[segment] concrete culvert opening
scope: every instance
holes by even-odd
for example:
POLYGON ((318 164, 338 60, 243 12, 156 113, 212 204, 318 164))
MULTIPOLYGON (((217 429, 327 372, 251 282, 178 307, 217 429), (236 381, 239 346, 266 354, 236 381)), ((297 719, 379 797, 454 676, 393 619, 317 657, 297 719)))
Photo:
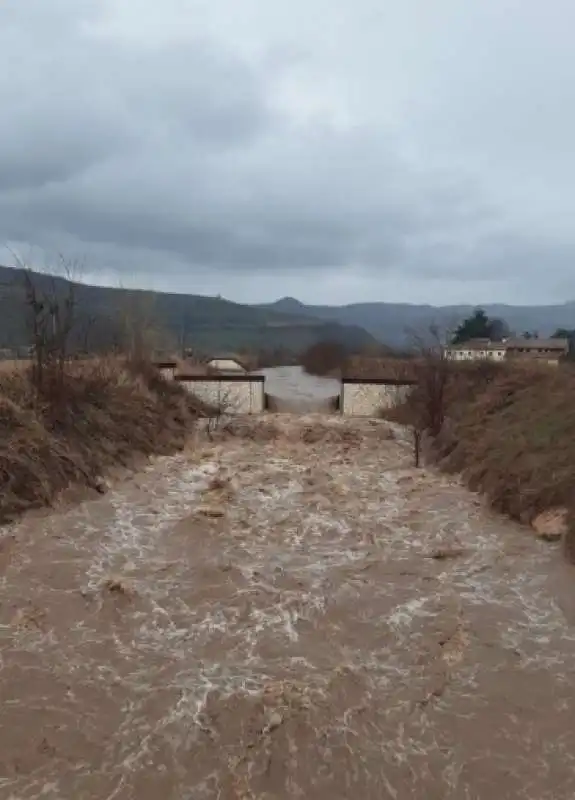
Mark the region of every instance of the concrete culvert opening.
POLYGON ((329 414, 339 412, 340 404, 341 383, 338 379, 315 376, 307 374, 301 367, 293 366, 288 366, 262 370, 265 380, 266 393, 263 407, 268 411, 278 413, 294 414, 321 413, 329 414))
POLYGON ((320 413, 331 414, 340 412, 340 395, 331 397, 315 399, 308 399, 279 397, 266 393, 264 405, 265 410, 274 413, 288 413, 297 414, 320 413))

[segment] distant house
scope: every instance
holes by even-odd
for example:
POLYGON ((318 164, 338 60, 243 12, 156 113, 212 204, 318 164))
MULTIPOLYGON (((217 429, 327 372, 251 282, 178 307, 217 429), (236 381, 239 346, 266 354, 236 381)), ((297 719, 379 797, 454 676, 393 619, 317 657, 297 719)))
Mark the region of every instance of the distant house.
POLYGON ((214 370, 225 373, 244 374, 248 372, 249 370, 247 363, 239 356, 229 353, 212 356, 207 362, 207 367, 214 370))
POLYGON ((506 358, 516 360, 535 360, 545 362, 551 365, 557 365, 562 357, 568 356, 569 350, 569 341, 565 338, 551 338, 547 339, 539 338, 517 338, 506 340, 506 358))
POLYGON ((553 338, 548 339, 530 338, 508 338, 498 342, 493 342, 487 339, 473 339, 467 342, 455 345, 449 345, 444 350, 445 357, 450 360, 457 361, 489 360, 499 362, 506 360, 522 360, 530 362, 534 361, 555 365, 559 363, 560 359, 569 353, 569 343, 567 339, 553 338))
POLYGON ((466 361, 483 360, 502 361, 506 356, 506 341, 494 342, 488 339, 478 339, 470 340, 464 343, 447 346, 444 350, 445 357, 450 360, 457 361, 466 361))

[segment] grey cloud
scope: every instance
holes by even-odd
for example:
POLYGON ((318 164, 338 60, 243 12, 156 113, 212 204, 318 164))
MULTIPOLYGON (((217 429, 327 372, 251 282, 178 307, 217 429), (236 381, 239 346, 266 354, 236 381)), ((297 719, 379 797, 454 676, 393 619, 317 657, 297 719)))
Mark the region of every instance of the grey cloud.
MULTIPOLYGON (((476 170, 461 169, 461 158, 422 156, 426 147, 456 146, 457 132, 473 131, 466 140, 474 154, 482 140, 479 117, 498 108, 495 67, 489 73, 487 89, 481 94, 481 76, 466 60, 465 36, 456 37, 447 61, 453 73, 461 61, 460 77, 437 67, 426 85, 423 73, 410 64, 415 86, 431 87, 426 101, 405 90, 421 129, 382 122, 372 110, 378 106, 378 84, 386 76, 361 73, 361 97, 371 88, 371 104, 364 111, 343 124, 324 113, 306 118, 281 101, 281 84, 293 64, 313 75, 333 65, 333 75, 353 74, 361 49, 361 28, 350 26, 349 52, 325 64, 320 36, 316 55, 311 27, 298 44, 295 29, 282 41, 273 36, 267 48, 247 56, 229 30, 224 42, 198 13, 195 35, 153 42, 108 35, 99 15, 105 1, 84 4, 63 0, 48 5, 42 0, 13 1, 0 8, 0 45, 10 69, 0 74, 0 100, 9 113, 0 131, 0 237, 52 248, 67 242, 96 260, 91 269, 139 272, 145 284, 163 263, 180 281, 182 273, 209 271, 226 283, 231 275, 316 275, 331 270, 372 277, 374 288, 386 275, 416 281, 491 281, 537 275, 542 261, 549 260, 565 275, 575 253, 573 239, 551 239, 545 232, 523 226, 518 215, 507 214, 499 193, 486 191, 476 170), (476 96, 470 99, 471 120, 463 120, 465 75, 476 96), (417 143, 416 156, 405 156, 407 138, 417 143), (434 114, 441 116, 443 141, 434 114)), ((446 40, 433 28, 434 46, 422 55, 421 67, 446 40)), ((485 144, 493 147, 496 127, 490 116, 485 144)), ((361 0, 358 11, 374 11, 372 0, 361 0)), ((211 7, 229 13, 223 1, 213 0, 211 7)), ((137 26, 139 4, 133 3, 132 18, 137 26)), ((447 0, 443 6, 455 14, 456 5, 447 0)), ((122 0, 122 7, 129 10, 131 0, 122 0)), ((501 42, 511 35, 502 28, 501 42)), ((365 36, 375 43, 371 29, 365 36)))
POLYGON ((237 145, 242 144, 256 136, 271 122, 271 113, 267 106, 262 84, 254 73, 240 60, 201 41, 197 41, 187 45, 161 49, 143 58, 136 53, 129 59, 118 59, 116 66, 127 79, 122 87, 125 102, 136 115, 143 114, 155 120, 161 126, 163 122, 180 128, 173 130, 174 135, 182 134, 207 145, 209 149, 220 150, 228 144, 237 145))
POLYGON ((66 230, 89 242, 135 243, 156 250, 171 249, 192 263, 226 270, 250 267, 255 270, 341 267, 360 261, 385 267, 398 260, 408 238, 437 224, 439 214, 436 193, 396 162, 369 137, 325 131, 322 137, 290 134, 283 161, 276 131, 273 144, 268 150, 263 143, 256 158, 200 157, 184 141, 175 155, 145 145, 137 154, 98 166, 69 181, 10 196, 9 203, 0 201, 5 227, 13 219, 21 238, 23 219, 34 229, 51 228, 65 221, 66 230), (368 172, 381 174, 381 181, 369 188, 368 172), (364 163, 359 169, 355 164, 358 148, 364 149, 364 163))
POLYGON ((271 118, 259 78, 241 60, 202 41, 150 49, 122 46, 87 34, 80 23, 92 19, 93 9, 84 19, 85 7, 75 8, 71 3, 59 2, 54 16, 41 14, 40 21, 46 24, 42 39, 29 35, 42 30, 30 7, 40 10, 39 4, 21 4, 19 13, 13 5, 6 11, 0 7, 0 46, 10 69, 0 72, 0 99, 8 114, 0 132, 0 191, 67 181, 85 170, 116 155, 147 146, 149 156, 170 157, 177 149, 192 142, 208 149, 223 149, 226 145, 237 146, 257 135, 271 118), (3 25, 5 15, 10 25, 3 25))

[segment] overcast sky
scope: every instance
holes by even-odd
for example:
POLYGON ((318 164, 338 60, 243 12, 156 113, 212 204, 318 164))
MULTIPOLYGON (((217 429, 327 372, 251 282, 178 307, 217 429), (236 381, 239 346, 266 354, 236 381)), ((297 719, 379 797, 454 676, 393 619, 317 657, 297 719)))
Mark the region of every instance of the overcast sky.
MULTIPOLYGON (((289 295, 317 304, 362 301, 545 303, 575 298, 575 2, 567 0, 262 0, 2 0, 0 7, 0 106, 0 239, 31 263, 52 262, 57 252, 85 261, 84 278, 92 282, 221 295, 234 300, 258 302, 289 295)), ((15 259, 5 250, 4 264, 15 259)))

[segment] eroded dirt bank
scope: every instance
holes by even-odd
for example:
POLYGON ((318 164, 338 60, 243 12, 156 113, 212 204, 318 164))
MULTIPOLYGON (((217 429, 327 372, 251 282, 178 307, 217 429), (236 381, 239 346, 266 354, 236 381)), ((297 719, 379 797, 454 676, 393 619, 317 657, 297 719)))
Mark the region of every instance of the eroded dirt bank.
POLYGON ((0 615, 1 637, 0 797, 16 800, 179 800, 275 798, 392 800, 572 799, 575 794, 575 634, 569 603, 574 579, 555 546, 534 540, 529 532, 486 512, 472 495, 448 478, 411 468, 411 451, 382 422, 280 417, 246 424, 245 435, 206 445, 203 451, 159 459, 142 474, 93 502, 4 529, 0 615))

